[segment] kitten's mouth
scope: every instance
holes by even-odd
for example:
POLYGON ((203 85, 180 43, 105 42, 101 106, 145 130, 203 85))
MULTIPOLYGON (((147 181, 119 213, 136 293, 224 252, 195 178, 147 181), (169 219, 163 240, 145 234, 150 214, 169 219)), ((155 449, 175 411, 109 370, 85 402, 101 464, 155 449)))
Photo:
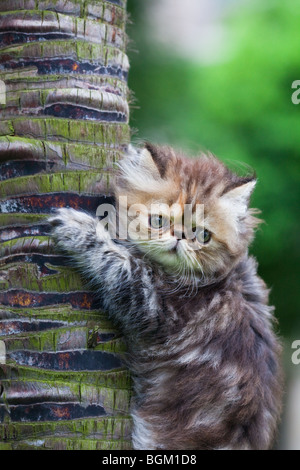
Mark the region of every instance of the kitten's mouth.
POLYGON ((172 253, 177 254, 177 250, 178 246, 180 240, 176 240, 176 242, 174 246, 170 249, 170 253, 172 253))

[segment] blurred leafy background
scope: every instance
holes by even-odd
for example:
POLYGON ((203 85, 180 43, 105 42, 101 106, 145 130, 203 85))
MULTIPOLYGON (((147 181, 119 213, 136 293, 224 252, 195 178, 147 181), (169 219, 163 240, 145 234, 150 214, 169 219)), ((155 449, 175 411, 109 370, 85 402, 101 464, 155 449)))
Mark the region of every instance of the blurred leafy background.
MULTIPOLYGON (((259 272, 271 289, 271 301, 276 307, 276 315, 279 321, 278 331, 284 340, 287 382, 296 372, 299 376, 300 367, 291 363, 291 342, 300 338, 300 294, 299 290, 300 270, 299 214, 300 150, 300 105, 292 104, 292 83, 300 78, 300 2, 292 0, 186 0, 127 0, 131 23, 128 28, 131 67, 129 85, 134 95, 131 113, 131 125, 136 131, 133 140, 146 139, 158 143, 169 144, 193 155, 208 149, 225 162, 241 169, 245 163, 257 171, 258 183, 252 202, 253 207, 260 207, 264 222, 250 251, 259 259, 259 272)), ((297 416, 296 410, 291 410, 291 416, 297 416)))

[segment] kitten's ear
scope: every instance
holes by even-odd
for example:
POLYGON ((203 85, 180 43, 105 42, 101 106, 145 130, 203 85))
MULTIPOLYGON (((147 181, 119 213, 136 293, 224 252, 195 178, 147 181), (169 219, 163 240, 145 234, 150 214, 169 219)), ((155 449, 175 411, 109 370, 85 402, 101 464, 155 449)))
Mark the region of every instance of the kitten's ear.
POLYGON ((142 148, 129 145, 126 154, 118 162, 119 171, 116 176, 115 181, 115 192, 118 192, 122 188, 123 191, 139 191, 151 193, 155 193, 161 190, 162 179, 167 169, 167 162, 171 157, 172 153, 171 149, 153 146, 152 144, 148 144, 142 148))
POLYGON ((168 163, 169 157, 167 153, 163 147, 160 147, 152 144, 148 142, 145 143, 145 148, 143 149, 142 154, 144 157, 152 160, 152 164, 154 163, 161 177, 164 178, 165 175, 167 170, 168 163))
POLYGON ((247 210, 249 205, 250 197, 255 187, 256 183, 256 179, 246 180, 246 183, 243 179, 240 184, 232 189, 230 189, 221 196, 221 200, 231 205, 231 207, 235 209, 240 215, 245 214, 247 210))

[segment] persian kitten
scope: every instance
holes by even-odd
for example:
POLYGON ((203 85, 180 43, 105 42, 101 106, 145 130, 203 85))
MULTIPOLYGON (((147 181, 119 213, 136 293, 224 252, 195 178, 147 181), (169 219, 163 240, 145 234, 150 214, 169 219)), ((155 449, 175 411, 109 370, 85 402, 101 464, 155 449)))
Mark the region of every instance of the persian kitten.
POLYGON ((127 240, 112 239, 98 219, 72 209, 60 209, 50 220, 58 247, 71 254, 80 270, 96 287, 104 307, 122 331, 128 343, 127 361, 134 381, 134 397, 132 405, 133 429, 133 448, 138 449, 269 449, 273 444, 281 408, 281 376, 279 364, 280 346, 272 327, 274 309, 268 305, 268 291, 263 281, 258 277, 256 260, 248 254, 248 248, 259 221, 248 203, 256 182, 254 177, 239 177, 212 155, 202 155, 196 159, 189 159, 170 148, 147 144, 141 149, 130 148, 120 163, 115 180, 115 194, 117 205, 117 227, 127 234, 127 240))

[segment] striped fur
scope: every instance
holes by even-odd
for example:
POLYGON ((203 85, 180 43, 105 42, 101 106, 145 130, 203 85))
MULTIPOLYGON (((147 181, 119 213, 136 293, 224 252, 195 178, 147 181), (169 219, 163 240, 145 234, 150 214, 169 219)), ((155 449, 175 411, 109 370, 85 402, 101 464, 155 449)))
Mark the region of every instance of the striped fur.
POLYGON ((128 344, 127 364, 132 373, 135 394, 132 405, 133 427, 133 444, 135 449, 170 449, 174 450, 203 449, 269 449, 274 441, 281 409, 281 375, 279 363, 280 345, 273 331, 273 308, 268 306, 268 291, 264 283, 257 275, 257 263, 247 252, 257 221, 248 207, 249 198, 255 184, 253 178, 241 178, 231 172, 214 157, 203 156, 196 160, 191 161, 169 149, 148 145, 143 151, 132 149, 121 163, 116 182, 116 196, 127 195, 128 204, 140 202, 146 205, 153 201, 205 203, 205 216, 211 225, 213 243, 201 248, 196 256, 201 264, 201 271, 197 265, 184 274, 177 269, 185 262, 177 253, 174 264, 168 262, 167 240, 175 236, 170 233, 162 242, 161 251, 167 255, 161 258, 143 245, 128 241, 112 240, 96 219, 87 214, 70 209, 61 209, 50 220, 53 225, 53 235, 59 248, 71 253, 77 265, 94 286, 104 307, 123 332, 128 344))

